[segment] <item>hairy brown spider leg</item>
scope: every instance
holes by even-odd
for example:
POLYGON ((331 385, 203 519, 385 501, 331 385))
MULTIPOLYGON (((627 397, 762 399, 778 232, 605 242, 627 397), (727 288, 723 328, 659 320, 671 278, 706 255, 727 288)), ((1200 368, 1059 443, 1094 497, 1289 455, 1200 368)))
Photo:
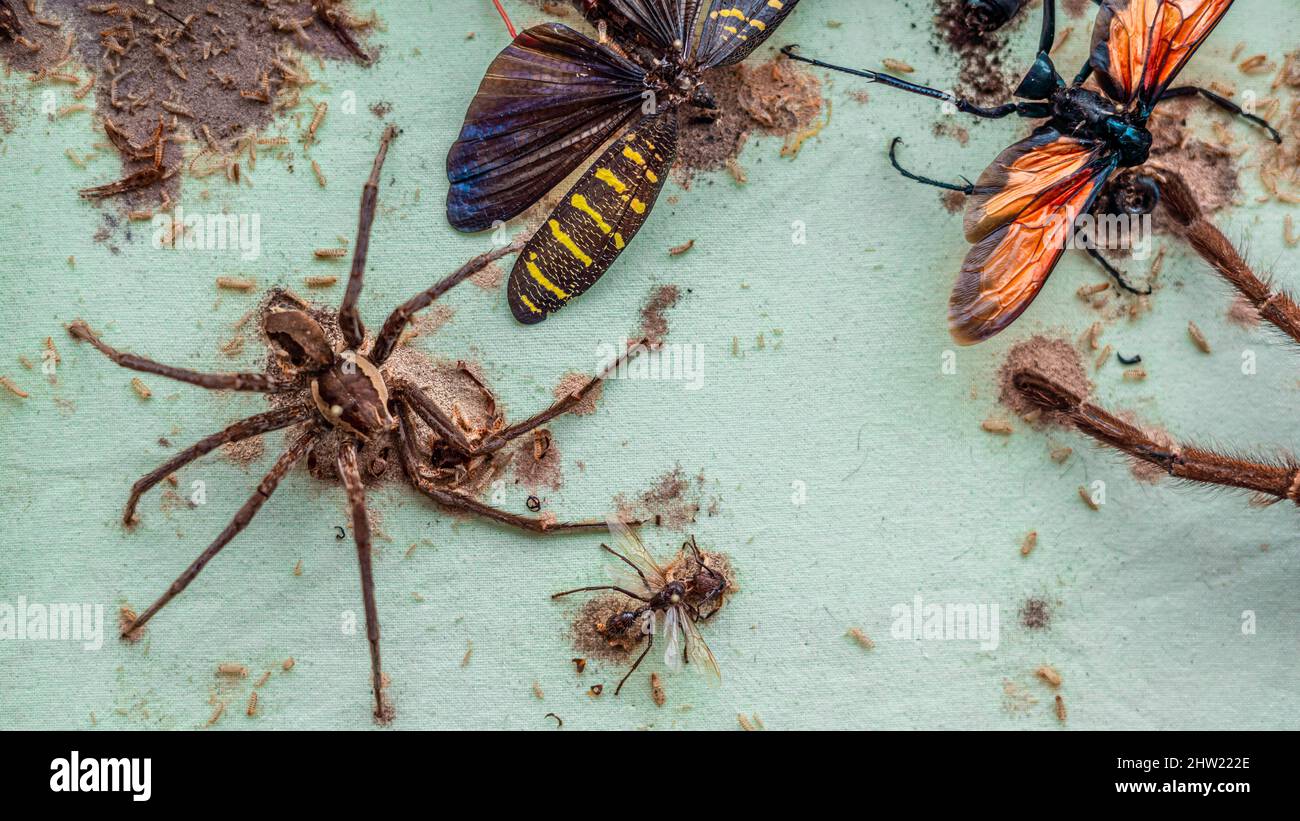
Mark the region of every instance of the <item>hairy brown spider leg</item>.
POLYGON ((190 584, 208 563, 214 557, 249 524, 276 489, 279 482, 298 460, 303 456, 320 435, 320 430, 314 426, 296 440, 281 455, 254 492, 210 546, 202 552, 170 586, 165 593, 129 625, 124 625, 122 636, 128 636, 140 630, 152 617, 190 584))
POLYGON ((1190 189, 1180 175, 1165 171, 1161 177, 1162 201, 1171 215, 1183 226, 1187 240, 1204 260, 1224 279, 1247 299, 1260 316, 1300 344, 1300 306, 1287 294, 1275 291, 1255 273, 1226 236, 1212 223, 1207 220, 1190 189))
POLYGON ((464 494, 440 488, 420 473, 418 453, 411 432, 413 428, 410 407, 404 402, 398 402, 399 453, 404 470, 415 488, 443 506, 472 513, 484 518, 531 532, 546 534, 561 531, 603 529, 608 525, 602 520, 591 520, 572 522, 545 523, 540 519, 525 517, 492 507, 464 494))
POLYGON ((557 401, 548 409, 530 418, 489 436, 475 449, 474 453, 488 453, 498 451, 512 440, 537 428, 573 409, 593 390, 632 358, 651 346, 648 340, 644 339, 631 346, 600 374, 592 378, 579 389, 557 401))
POLYGON ((378 367, 386 361, 396 346, 406 325, 415 314, 431 304, 449 290, 501 258, 522 250, 529 238, 518 239, 506 246, 495 249, 472 259, 455 272, 423 292, 413 297, 393 311, 383 325, 367 358, 378 367))
POLYGON ((647 641, 646 647, 638 657, 631 667, 619 682, 615 691, 615 696, 618 696, 622 688, 626 682, 640 665, 653 647, 653 641, 654 637, 653 633, 646 633, 647 641))
POLYGON ((309 420, 317 414, 317 410, 312 406, 301 404, 278 409, 242 420, 219 432, 205 438, 170 459, 137 481, 133 486, 123 516, 123 523, 130 525, 136 520, 136 508, 142 495, 177 470, 227 443, 237 442, 259 435, 291 426, 309 420))
POLYGON ((223 389, 269 393, 285 392, 294 388, 295 384, 276 381, 264 374, 249 373, 209 374, 164 365, 132 354, 121 352, 102 342, 83 320, 77 319, 68 326, 69 333, 75 339, 88 342, 119 366, 137 371, 154 374, 208 389, 223 389))
POLYGON ((390 144, 398 132, 396 126, 390 125, 383 132, 379 149, 373 163, 371 174, 363 189, 357 232, 350 275, 346 291, 338 312, 338 325, 349 350, 357 350, 365 339, 365 328, 357 310, 357 305, 361 296, 370 239, 377 202, 382 170, 390 144))
POLYGON ((380 648, 380 630, 373 578, 371 535, 365 501, 365 491, 357 460, 356 442, 348 436, 341 444, 337 459, 337 468, 346 490, 353 523, 354 538, 357 550, 372 670, 372 683, 375 699, 375 718, 383 724, 391 719, 391 714, 385 703, 382 685, 382 670, 380 648))
POLYGON ((458 426, 430 399, 421 391, 408 383, 400 381, 391 382, 394 397, 409 405, 414 411, 432 430, 449 443, 457 450, 466 455, 472 455, 473 447, 458 426))
POLYGON ((1195 482, 1246 489, 1280 500, 1288 498, 1300 506, 1300 467, 1293 465, 1271 465, 1253 462, 1198 448, 1159 443, 1138 427, 1122 420, 1045 374, 1033 369, 1023 369, 1012 378, 1016 390, 1039 407, 1062 414, 1082 432, 1135 458, 1160 467, 1174 477, 1195 482))

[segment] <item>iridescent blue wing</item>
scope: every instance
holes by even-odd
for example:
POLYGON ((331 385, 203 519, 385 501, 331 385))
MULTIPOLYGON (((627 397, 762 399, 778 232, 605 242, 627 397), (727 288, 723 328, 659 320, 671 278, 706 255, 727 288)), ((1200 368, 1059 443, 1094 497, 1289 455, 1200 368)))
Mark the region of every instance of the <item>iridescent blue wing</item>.
POLYGON ((704 25, 697 56, 698 64, 704 68, 732 65, 741 62, 770 36, 798 4, 798 0, 712 0, 704 25))
POLYGON ((447 172, 450 185, 447 202, 448 220, 456 229, 469 232, 485 230, 526 210, 575 170, 608 139, 640 113, 646 75, 637 65, 565 25, 552 23, 524 30, 491 64, 467 112, 460 136, 448 153, 447 172))
POLYGON ((606 0, 603 4, 612 7, 648 36, 656 45, 681 55, 689 54, 701 0, 606 0))

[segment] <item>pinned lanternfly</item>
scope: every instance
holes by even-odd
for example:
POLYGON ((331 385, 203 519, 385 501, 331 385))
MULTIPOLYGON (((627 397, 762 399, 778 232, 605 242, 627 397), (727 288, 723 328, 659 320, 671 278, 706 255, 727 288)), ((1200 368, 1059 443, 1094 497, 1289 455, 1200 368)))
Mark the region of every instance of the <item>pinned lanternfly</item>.
POLYGON ((448 220, 458 231, 475 232, 488 229, 532 207, 612 137, 613 141, 571 188, 515 262, 508 284, 508 300, 515 318, 526 324, 539 323, 593 286, 632 241, 652 210, 676 156, 679 112, 685 105, 704 110, 717 109, 706 79, 711 70, 739 63, 765 41, 794 9, 799 0, 712 0, 700 26, 696 26, 703 0, 578 0, 584 14, 602 32, 599 42, 557 22, 526 29, 492 62, 466 115, 460 136, 448 154, 448 220))
POLYGON ((553 594, 552 598, 559 598, 582 592, 610 591, 630 599, 628 608, 615 613, 595 628, 610 644, 630 648, 644 640, 647 644, 615 689, 616 696, 652 649, 661 618, 665 665, 674 672, 689 664, 696 664, 720 681, 721 674, 714 656, 700 634, 697 623, 712 618, 723 606, 732 586, 722 568, 708 564, 710 556, 701 551, 692 536, 669 565, 661 566, 650 553, 637 534, 618 518, 610 517, 608 524, 619 550, 601 544, 602 548, 632 570, 633 574, 622 572, 614 584, 584 587, 553 594))
MULTIPOLYGON (((1105 0, 1101 3, 1088 60, 1072 83, 1067 84, 1049 57, 1055 41, 1055 0, 1046 0, 1038 57, 1015 93, 1023 101, 985 108, 944 92, 881 73, 838 67, 800 56, 788 45, 783 51, 793 59, 852 74, 880 84, 940 100, 967 114, 994 119, 1015 115, 1048 120, 1029 137, 1005 150, 974 184, 954 185, 919 176, 903 169, 896 159, 897 138, 891 146, 890 157, 896 169, 909 179, 968 194, 965 234, 972 245, 949 303, 949 329, 958 344, 974 344, 992 337, 1012 324, 1030 306, 1065 251, 1070 228, 1097 207, 1099 195, 1118 170, 1134 168, 1147 162, 1153 140, 1147 125, 1155 107, 1168 99, 1197 95, 1267 130, 1277 143, 1282 137, 1264 120, 1209 90, 1193 86, 1169 87, 1229 10, 1233 0, 1105 0), (1100 90, 1084 85, 1094 77, 1100 90)), ((1087 249, 1125 289, 1140 294, 1094 248, 1087 249)), ((1134 198, 1151 202, 1159 193, 1144 179, 1134 198)))

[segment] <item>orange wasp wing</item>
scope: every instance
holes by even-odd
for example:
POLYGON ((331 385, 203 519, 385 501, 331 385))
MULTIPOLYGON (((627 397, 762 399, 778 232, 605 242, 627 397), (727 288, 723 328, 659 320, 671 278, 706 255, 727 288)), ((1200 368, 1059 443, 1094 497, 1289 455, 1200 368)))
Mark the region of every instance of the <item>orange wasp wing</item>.
POLYGON ((1147 113, 1229 10, 1234 0, 1104 0, 1093 33, 1091 62, 1106 93, 1125 105, 1140 101, 1147 113))
POLYGON ((982 175, 968 208, 967 237, 975 243, 965 260, 950 301, 949 316, 950 333, 958 343, 966 345, 982 342, 1005 329, 1030 305, 1065 251, 1069 234, 1079 217, 1090 210, 1102 186, 1117 166, 1118 159, 1101 146, 1062 136, 1052 128, 1045 128, 1021 143, 1011 147, 982 175))

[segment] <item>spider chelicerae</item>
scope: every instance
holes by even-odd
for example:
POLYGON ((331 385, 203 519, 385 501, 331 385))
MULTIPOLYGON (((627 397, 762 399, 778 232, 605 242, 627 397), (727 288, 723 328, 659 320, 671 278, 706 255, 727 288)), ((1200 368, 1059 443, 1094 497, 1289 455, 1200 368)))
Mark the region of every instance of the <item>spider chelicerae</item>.
MULTIPOLYGON (((1300 506, 1300 463, 1291 455, 1271 459, 1230 454, 1179 443, 1150 432, 1093 403, 1088 397, 1039 369, 1027 366, 1012 375, 1014 388, 1045 412, 1053 413, 1083 433, 1138 460, 1156 466, 1175 478, 1201 484, 1243 489, 1254 493, 1257 503, 1270 504, 1287 499, 1300 506)), ((1255 272, 1230 240, 1206 218, 1186 182, 1176 173, 1161 171, 1158 180, 1160 199, 1194 250, 1253 307, 1259 316, 1300 345, 1300 307, 1290 295, 1275 289, 1255 272)))
MULTIPOLYGON (((271 296, 262 327, 274 354, 265 373, 203 373, 165 365, 106 345, 80 318, 67 327, 73 338, 89 343, 120 366, 215 390, 249 391, 269 394, 275 408, 236 423, 182 451, 137 481, 131 491, 122 520, 131 526, 141 496, 182 467, 224 445, 281 429, 298 428, 289 445, 227 526, 150 607, 123 628, 123 637, 134 635, 197 577, 204 567, 249 524, 296 462, 324 443, 337 444, 335 467, 347 494, 359 563, 377 721, 390 721, 393 711, 383 695, 379 624, 373 582, 370 527, 365 505, 365 483, 358 457, 359 447, 385 441, 397 452, 405 477, 419 490, 440 505, 536 533, 605 528, 605 520, 557 522, 548 517, 524 517, 480 501, 468 488, 470 476, 483 470, 507 445, 577 407, 611 373, 650 344, 634 344, 602 373, 561 398, 545 410, 517 424, 506 425, 485 386, 464 369, 486 396, 490 420, 482 426, 467 425, 454 408, 450 414, 415 385, 390 371, 393 356, 412 317, 453 287, 503 257, 521 250, 523 239, 482 255, 395 309, 367 349, 366 331, 357 311, 383 164, 397 129, 386 128, 361 201, 358 230, 347 288, 337 315, 336 344, 306 303, 271 296)), ((371 475, 383 473, 387 466, 370 464, 371 475)))

